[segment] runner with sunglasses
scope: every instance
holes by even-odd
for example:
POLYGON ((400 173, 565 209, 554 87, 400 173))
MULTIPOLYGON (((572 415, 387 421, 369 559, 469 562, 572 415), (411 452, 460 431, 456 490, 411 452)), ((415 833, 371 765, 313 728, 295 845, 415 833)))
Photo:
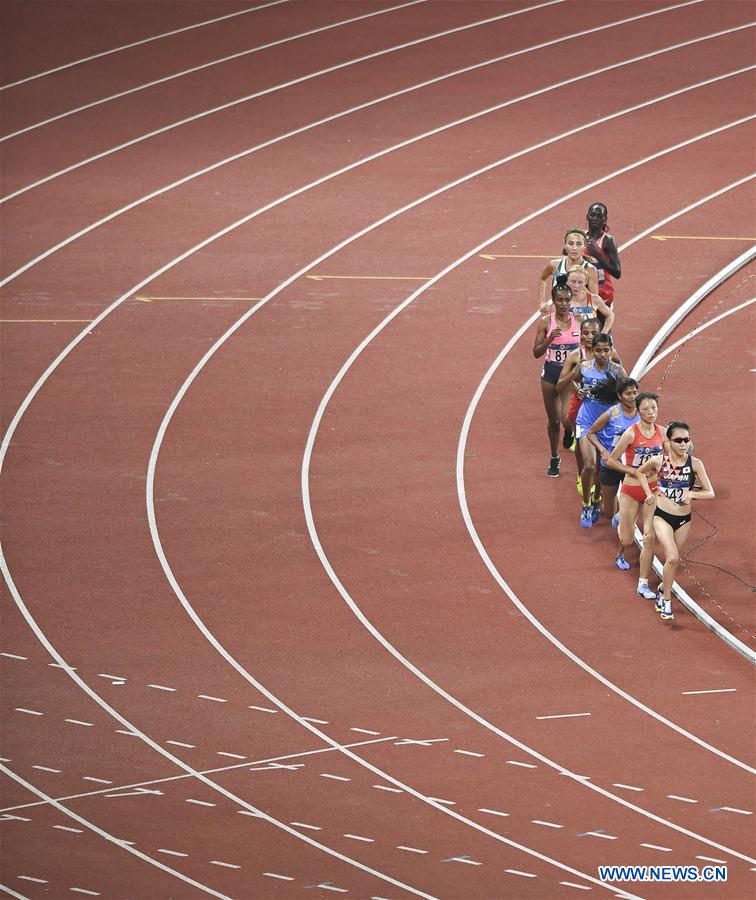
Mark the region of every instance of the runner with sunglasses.
POLYGON ((667 426, 668 450, 651 458, 638 469, 636 474, 646 496, 645 504, 653 509, 653 524, 656 536, 662 546, 665 558, 663 572, 662 588, 656 600, 656 608, 663 620, 672 620, 671 590, 690 531, 691 515, 691 501, 714 499, 715 493, 702 461, 691 454, 692 447, 689 426, 683 422, 672 422, 667 426), (657 493, 652 492, 647 476, 657 477, 657 493))

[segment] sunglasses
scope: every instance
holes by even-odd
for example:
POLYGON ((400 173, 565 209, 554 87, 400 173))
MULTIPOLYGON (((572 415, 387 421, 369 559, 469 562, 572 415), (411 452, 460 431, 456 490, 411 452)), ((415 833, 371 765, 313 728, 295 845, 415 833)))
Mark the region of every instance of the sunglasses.
POLYGON ((686 444, 691 441, 691 437, 677 437, 669 439, 673 442, 679 444, 686 444))

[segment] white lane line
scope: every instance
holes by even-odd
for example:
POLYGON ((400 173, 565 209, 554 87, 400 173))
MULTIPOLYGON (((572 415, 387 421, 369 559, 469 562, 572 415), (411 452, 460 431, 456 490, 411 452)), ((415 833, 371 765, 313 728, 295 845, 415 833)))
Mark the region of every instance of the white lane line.
POLYGON ((114 783, 110 780, 97 777, 89 776, 83 776, 82 779, 83 780, 101 784, 111 785, 114 783))
POLYGON ((472 756, 470 757, 484 758, 485 754, 477 752, 461 749, 454 749, 452 752, 463 755, 472 756))
POLYGON ((388 792, 397 793, 402 793, 403 791, 398 788, 385 785, 379 785, 377 784, 372 786, 373 788, 388 792))
POLYGON ((139 733, 132 729, 115 729, 115 733, 124 734, 122 735, 134 737, 139 737, 139 733))
MULTIPOLYGON (((680 692, 684 695, 689 695, 710 694, 730 692, 734 692, 738 689, 732 688, 725 688, 721 689, 710 689, 706 690, 684 691, 680 692)), ((740 308, 750 304, 756 301, 750 300, 747 304, 743 304, 740 308)), ((734 310, 722 315, 727 315, 734 311, 734 310)), ((688 336, 683 340, 687 340, 689 336, 688 336)))
POLYGON ((319 777, 345 782, 351 781, 351 778, 346 777, 327 773, 319 773, 319 777))
POLYGON ((234 869, 241 869, 241 865, 227 863, 222 861, 212 860, 208 864, 234 869))
POLYGON ((380 735, 380 732, 375 731, 361 728, 353 727, 348 730, 355 732, 369 735, 376 736, 380 735))
POLYGON ((217 751, 215 755, 220 755, 224 757, 240 760, 244 760, 248 758, 243 755, 229 752, 221 751, 217 751))
POLYGON ((90 727, 94 727, 94 723, 83 721, 82 720, 68 719, 68 718, 64 720, 65 722, 81 726, 90 727))
POLYGON ((189 855, 188 854, 181 852, 168 849, 164 848, 156 849, 156 852, 178 857, 185 858, 189 855))
POLYGON ((562 829, 564 826, 560 824, 550 822, 542 820, 531 820, 531 823, 543 826, 558 829, 562 829))
POLYGON ((501 811, 488 808, 481 808, 477 811, 498 816, 503 817, 507 817, 511 814, 501 811))
POLYGON ((506 764, 530 769, 534 769, 538 767, 537 765, 520 761, 512 760, 506 760, 506 764))
POLYGON ((348 890, 334 886, 330 883, 318 883, 317 887, 324 890, 328 890, 334 892, 346 893, 348 890))
POLYGON ((12 889, 6 885, 0 883, 0 890, 12 897, 16 900, 30 900, 26 895, 23 895, 12 889))
MULTIPOLYGON (((0 771, 34 794, 53 806, 56 810, 102 838, 141 860, 182 881, 221 900, 230 900, 232 899, 171 868, 163 863, 124 843, 96 825, 90 822, 52 798, 17 774, 3 765, 0 765, 0 771)), ((74 680, 80 676, 72 675, 74 680)))
POLYGON ((318 831, 322 830, 322 827, 316 826, 310 824, 298 822, 291 822, 290 825, 298 827, 318 831))
POLYGON ((301 719, 306 722, 322 725, 327 725, 331 724, 328 721, 315 718, 302 716, 301 719))
POLYGON ((583 717, 592 715, 588 712, 581 713, 559 714, 539 716, 534 717, 538 720, 551 719, 559 719, 577 717, 583 717))
MULTIPOLYGON (((23 265, 0 282, 1 287, 72 242, 130 210, 189 181, 273 144, 351 113, 478 67, 467 67, 368 102, 286 133, 208 166, 148 194, 102 218, 58 243, 23 265)), ((714 39, 745 28, 753 27, 752 24, 718 32, 635 57, 553 84, 432 130, 372 155, 326 177, 328 179, 415 142, 503 108, 582 80, 694 44, 714 39)), ((568 35, 487 61, 478 65, 488 65, 537 50, 565 40, 582 36, 678 8, 674 6, 645 13, 638 16, 568 35)), ((127 144, 64 169, 0 199, 0 204, 112 152, 124 148, 127 144)), ((285 197, 283 201, 321 183, 317 181, 285 197)), ((279 204, 279 200, 262 209, 263 212, 279 204)), ((702 0, 687 0, 682 6, 702 0)))
POLYGON ((219 703, 226 703, 227 701, 226 699, 217 697, 216 696, 200 694, 201 695, 197 695, 199 699, 202 699, 219 703))
POLYGON ((620 783, 615 783, 611 786, 619 788, 633 791, 640 792, 644 791, 644 789, 640 787, 632 786, 626 784, 620 783))
POLYGON ((252 705, 247 708, 262 712, 276 714, 278 710, 257 706, 252 705))
POLYGON ((206 801, 190 798, 185 798, 185 802, 206 807, 214 807, 218 804, 212 802, 206 801))
POLYGON ((0 652, 0 656, 16 660, 27 661, 28 657, 23 656, 7 652, 0 652))
POLYGON ((17 821, 28 822, 33 821, 26 817, 19 816, 8 814, 2 814, 0 817, 0 821, 17 821))
POLYGON ((698 803, 698 800, 684 797, 676 795, 665 795, 670 799, 671 799, 687 803, 692 804, 698 803))
POLYGON ((672 852, 672 848, 669 848, 649 843, 641 843, 640 846, 651 849, 663 852, 672 852))
POLYGON ((39 765, 33 765, 32 768, 42 771, 55 774, 62 774, 62 770, 45 766, 39 765))
POLYGON ((263 872, 262 874, 267 877, 287 881, 292 881, 296 880, 293 877, 269 872, 263 872))
POLYGON ((50 883, 46 880, 35 877, 26 875, 18 875, 17 878, 21 880, 29 881, 35 883, 45 884, 50 883))
POLYGON ((724 811, 747 816, 753 815, 752 811, 729 807, 730 806, 723 806, 711 811, 724 811))
POLYGON ((480 862, 473 860, 467 856, 456 856, 443 860, 445 862, 459 862, 459 863, 477 866, 483 865, 480 862))
POLYGON ((397 849, 422 855, 426 855, 430 852, 427 850, 411 847, 403 845, 397 845, 397 849))
POLYGON ((286 0, 272 0, 272 1, 201 22, 149 37, 105 51, 100 52, 18 80, 1 86, 0 92, 26 83, 97 59, 181 33, 203 27, 235 17, 260 10, 286 2, 286 0))
POLYGON ((163 685, 150 683, 147 687, 155 689, 162 691, 171 692, 175 692, 178 690, 172 687, 163 685))
POLYGON ((94 891, 77 887, 71 887, 69 890, 72 892, 83 894, 89 896, 102 896, 99 892, 94 891))
POLYGON ((426 739, 410 739, 406 738, 396 742, 395 746, 415 745, 427 747, 431 746, 435 743, 446 742, 450 739, 446 738, 426 739))
POLYGON ((48 664, 49 667, 61 668, 67 671, 69 670, 76 671, 76 667, 71 667, 64 663, 53 662, 48 664))
MULTIPOLYGON (((56 798, 59 802, 64 802, 119 791, 137 790, 141 788, 152 788, 157 785, 175 781, 185 780, 193 776, 183 771, 182 774, 169 776, 145 782, 128 784, 102 790, 85 792, 56 798)), ((307 751, 256 761, 256 765, 271 764, 281 761, 310 756, 325 754, 334 752, 337 748, 330 746, 307 751)), ((213 774, 224 773, 249 766, 251 762, 247 761, 203 770, 200 774, 207 776, 213 774)), ((393 740, 393 736, 351 743, 344 745, 349 749, 358 748, 393 740)), ((37 801, 4 808, 8 810, 24 809, 44 805, 45 801, 37 801)), ((178 742, 167 741, 164 743, 176 743, 183 747, 194 748, 194 745, 185 744, 178 742)), ((244 814, 251 815, 257 815, 246 811, 238 811, 244 814)), ((0 760, 0 762, 8 762, 11 760, 0 760)))
POLYGON ((518 870, 510 869, 512 868, 508 868, 503 871, 508 873, 523 877, 534 878, 538 877, 535 874, 518 870))
POLYGON ((717 864, 721 864, 723 865, 727 864, 727 861, 702 855, 697 855, 695 858, 703 861, 710 862, 717 864))
POLYGON ((446 806, 452 806, 457 805, 455 801, 448 800, 440 798, 434 797, 429 796, 427 799, 436 803, 442 804, 446 806))
MULTIPOLYGON (((47 640, 38 627, 26 608, 14 584, 3 556, 2 563, 3 571, 17 605, 29 624, 54 658, 59 658, 57 653, 47 640)), ((17 414, 3 441, 2 456, 3 460, 7 449, 13 432, 14 432, 18 422, 39 388, 44 381, 48 376, 49 372, 57 366, 58 360, 48 370, 48 371, 38 382, 34 391, 29 395, 17 414)), ((102 698, 97 695, 82 681, 73 675, 73 673, 69 673, 77 682, 77 684, 102 706, 110 711, 112 715, 120 720, 124 721, 112 708, 108 706, 102 698)), ((159 747, 158 752, 166 753, 163 749, 159 747)), ((74 348, 75 344, 69 345, 69 350, 74 348)), ((728 127, 734 127, 735 123, 731 123, 728 127)), ((157 747, 153 741, 149 745, 157 747)), ((216 785, 216 789, 221 790, 225 790, 216 785)), ((696 139, 702 139, 701 135, 696 139)), ((145 740, 149 740, 145 735, 145 740)), ((724 129, 716 129, 719 131, 724 129)), ((356 239, 355 235, 352 239, 356 239)), ((82 340, 84 334, 82 332, 82 340)), ((685 142, 686 144, 691 142, 685 142)), ((67 349, 66 356, 68 351, 67 349)))
POLYGON ((188 749, 195 749, 197 745, 192 745, 188 743, 183 742, 174 740, 166 740, 165 743, 168 744, 188 749))
POLYGON ((560 881, 559 884, 569 887, 582 890, 589 891, 592 889, 588 886, 565 881, 560 881))
POLYGON ((343 836, 346 838, 363 842, 375 842, 375 839, 370 838, 349 833, 345 833, 343 836))
POLYGON ((84 830, 68 826, 60 825, 53 825, 52 827, 58 830, 66 831, 67 832, 80 834, 84 832, 82 831, 84 830))
POLYGON ((590 836, 604 839, 609 840, 617 840, 618 838, 614 836, 601 831, 589 831, 578 836, 590 836))
MULTIPOLYGON (((98 673, 98 677, 113 681, 120 681, 124 682, 127 680, 122 676, 113 675, 105 673, 98 673)), ((48 665, 54 665, 53 663, 48 665)))
POLYGON ((15 708, 15 711, 31 715, 38 716, 42 716, 45 714, 42 712, 28 709, 24 708, 15 708))
MULTIPOLYGON (((136 86, 65 111, 0 137, 0 142, 11 139, 79 113, 183 77, 294 41, 365 19, 399 10, 411 6, 426 2, 426 0, 410 0, 402 5, 382 9, 349 19, 339 21, 305 32, 300 33, 207 62, 136 86)), ((283 86, 278 85, 261 93, 265 94, 280 90, 317 75, 310 75, 290 82, 283 86)), ((553 0, 553 2, 563 2, 563 0, 553 0)))

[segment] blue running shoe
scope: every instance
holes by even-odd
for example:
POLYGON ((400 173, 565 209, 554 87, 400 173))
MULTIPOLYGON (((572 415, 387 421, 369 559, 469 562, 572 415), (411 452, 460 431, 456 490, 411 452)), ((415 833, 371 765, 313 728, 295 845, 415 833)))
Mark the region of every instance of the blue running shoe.
POLYGON ((600 516, 600 501, 598 502, 594 502, 591 507, 592 511, 591 517, 592 519, 592 523, 595 524, 599 520, 600 516))
POLYGON ((636 591, 637 594, 645 599, 649 600, 653 600, 657 599, 657 595, 655 591, 648 586, 648 584, 642 585, 639 584, 636 591))
POLYGON ((619 524, 620 518, 620 514, 618 511, 612 518, 611 522, 611 526, 613 529, 617 529, 619 524))
POLYGON ((660 591, 656 598, 655 604, 655 608, 657 612, 661 614, 663 610, 664 606, 664 602, 663 597, 661 591, 660 591))
POLYGON ((625 571, 630 569, 631 567, 630 563, 627 562, 622 554, 618 554, 615 560, 615 564, 618 569, 625 571))
POLYGON ((583 505, 580 518, 580 524, 582 528, 591 528, 593 524, 593 514, 592 516, 593 507, 591 504, 583 505))
POLYGON ((661 619, 666 620, 673 620, 674 616, 671 605, 671 600, 662 600, 662 610, 660 611, 660 615, 661 619))

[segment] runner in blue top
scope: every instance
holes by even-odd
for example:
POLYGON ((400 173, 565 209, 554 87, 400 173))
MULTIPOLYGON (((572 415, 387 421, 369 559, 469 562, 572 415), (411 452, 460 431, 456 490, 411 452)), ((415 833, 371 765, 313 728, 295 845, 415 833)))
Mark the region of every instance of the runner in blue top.
POLYGON ((618 383, 617 394, 620 402, 604 412, 598 417, 587 433, 587 438, 599 452, 600 459, 599 470, 599 479, 601 486, 601 506, 605 516, 612 517, 612 525, 616 528, 619 521, 616 496, 624 474, 606 466, 605 461, 626 429, 639 420, 639 415, 636 408, 635 400, 639 391, 639 384, 635 379, 625 378, 618 383))
POLYGON ((593 359, 582 362, 576 371, 573 380, 579 386, 577 392, 583 401, 576 419, 576 436, 579 441, 583 459, 581 475, 583 491, 583 502, 580 519, 581 528, 590 528, 599 517, 600 505, 592 496, 593 485, 597 482, 598 463, 596 450, 587 437, 587 433, 598 417, 616 401, 618 379, 627 377, 625 370, 620 364, 611 361, 612 345, 611 334, 600 333, 594 337, 592 344, 593 359))

